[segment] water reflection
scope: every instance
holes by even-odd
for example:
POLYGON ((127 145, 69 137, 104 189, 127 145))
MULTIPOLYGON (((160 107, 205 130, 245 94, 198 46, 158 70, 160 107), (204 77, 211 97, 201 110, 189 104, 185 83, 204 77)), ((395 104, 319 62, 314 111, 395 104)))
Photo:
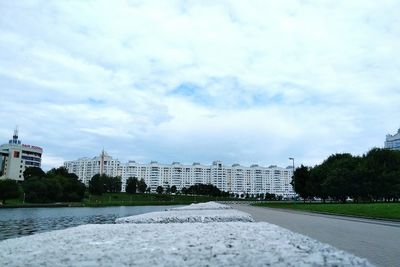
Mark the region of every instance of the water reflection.
POLYGON ((16 237, 24 236, 46 231, 63 229, 84 224, 97 224, 114 223, 116 218, 155 211, 163 210, 171 206, 126 206, 124 207, 112 207, 90 208, 30 208, 8 209, 0 209, 0 240, 16 237))

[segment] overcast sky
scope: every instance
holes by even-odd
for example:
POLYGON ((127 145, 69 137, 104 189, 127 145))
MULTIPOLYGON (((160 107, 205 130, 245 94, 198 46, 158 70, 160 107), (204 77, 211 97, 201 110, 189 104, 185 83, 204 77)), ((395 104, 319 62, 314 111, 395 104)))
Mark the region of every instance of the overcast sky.
POLYGON ((387 133, 395 133, 400 125, 400 1, 163 1, 22 1, 2 0, 0 4, 0 138, 4 143, 11 138, 15 125, 19 126, 22 142, 44 147, 43 165, 46 169, 80 157, 98 155, 103 147, 108 153, 124 162, 130 160, 144 163, 154 160, 164 163, 175 161, 185 163, 200 162, 206 165, 217 159, 229 163, 290 166, 289 157, 294 157, 297 164, 316 165, 332 153, 347 152, 360 155, 373 147, 382 147, 387 133))

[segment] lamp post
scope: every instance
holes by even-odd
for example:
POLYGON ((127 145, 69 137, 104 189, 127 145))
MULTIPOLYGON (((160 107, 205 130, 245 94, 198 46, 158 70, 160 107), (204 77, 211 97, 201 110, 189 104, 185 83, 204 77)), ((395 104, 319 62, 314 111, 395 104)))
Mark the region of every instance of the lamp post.
POLYGON ((292 172, 292 177, 293 187, 293 191, 296 192, 295 189, 295 182, 293 182, 294 180, 294 170, 295 172, 294 165, 295 167, 294 163, 294 159, 295 158, 291 157, 288 159, 292 161, 292 167, 293 165, 292 172))
POLYGON ((293 164, 293 173, 294 171, 294 158, 290 157, 289 160, 291 160, 293 164))

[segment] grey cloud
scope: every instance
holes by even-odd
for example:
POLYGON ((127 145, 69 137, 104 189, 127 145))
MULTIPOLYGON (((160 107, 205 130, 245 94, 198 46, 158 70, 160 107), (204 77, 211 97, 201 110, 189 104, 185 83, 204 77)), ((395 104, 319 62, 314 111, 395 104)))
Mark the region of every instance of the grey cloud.
POLYGON ((396 55, 400 50, 399 3, 395 1, 376 2, 354 1, 295 1, 287 2, 249 1, 204 1, 200 2, 176 1, 58 1, 49 3, 29 1, 0 2, 2 13, 0 20, 0 120, 4 122, 0 134, 2 140, 7 141, 15 124, 19 124, 25 140, 43 146, 48 154, 47 167, 63 160, 96 154, 103 146, 122 160, 196 161, 209 162, 218 158, 230 163, 239 162, 273 163, 285 165, 289 154, 299 161, 315 164, 331 153, 342 151, 362 153, 373 146, 382 144, 385 134, 399 126, 400 98, 400 60, 396 55), (194 85, 189 93, 177 90, 182 85, 194 85))

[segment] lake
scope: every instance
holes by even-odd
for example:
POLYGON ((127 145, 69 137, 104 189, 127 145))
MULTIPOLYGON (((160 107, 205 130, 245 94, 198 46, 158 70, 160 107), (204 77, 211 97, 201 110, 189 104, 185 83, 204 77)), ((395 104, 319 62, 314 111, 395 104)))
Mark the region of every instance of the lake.
POLYGON ((157 211, 162 211, 172 206, 118 206, 116 207, 67 207, 63 208, 59 207, 55 208, 26 208, 0 209, 0 240, 29 235, 46 231, 64 229, 70 227, 86 224, 105 224, 114 223, 116 218, 121 217, 157 211))

